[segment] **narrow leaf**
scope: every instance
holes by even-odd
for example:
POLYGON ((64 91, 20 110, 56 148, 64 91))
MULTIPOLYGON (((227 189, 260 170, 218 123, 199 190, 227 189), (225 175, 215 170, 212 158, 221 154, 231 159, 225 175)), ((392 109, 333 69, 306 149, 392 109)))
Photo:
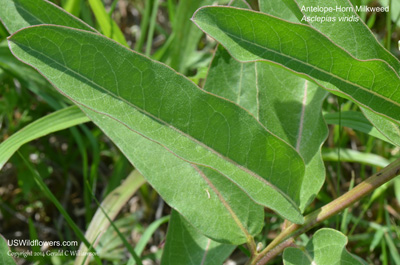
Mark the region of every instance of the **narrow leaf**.
POLYGON ((196 12, 193 19, 198 26, 224 45, 235 58, 241 61, 263 61, 272 62, 310 79, 329 90, 350 99, 363 106, 368 108, 397 122, 400 120, 400 94, 396 93, 400 86, 400 80, 398 74, 386 62, 379 60, 359 60, 337 46, 329 39, 309 26, 290 23, 265 14, 228 7, 203 7, 196 12))
POLYGON ((325 161, 335 161, 352 162, 365 164, 383 168, 387 166, 390 162, 386 159, 381 156, 369 153, 363 153, 355 150, 349 149, 343 149, 345 148, 340 149, 340 161, 338 154, 338 149, 324 148, 322 150, 322 156, 325 161))
POLYGON ((63 6, 64 9, 68 12, 75 16, 79 16, 81 9, 81 0, 67 0, 63 6))
POLYGON ((338 264, 361 265, 366 265, 367 263, 355 256, 349 253, 345 248, 347 241, 347 237, 338 231, 331 229, 324 228, 317 231, 304 249, 290 247, 284 250, 283 259, 285 265, 304 265, 327 264, 338 264))
MULTIPOLYGON (((128 47, 128 45, 123 34, 118 26, 112 18, 106 11, 104 6, 101 0, 88 0, 89 4, 100 26, 102 33, 106 36, 115 40, 123 45, 128 47)), ((54 23, 57 24, 59 23, 54 23)))
POLYGON ((22 129, 17 132, 0 144, 0 170, 8 160, 22 145, 35 139, 49 134, 54 132, 75 126, 89 121, 85 114, 76 106, 72 106, 55 112, 39 119, 31 123, 22 129))
MULTIPOLYGON (((139 254, 137 255, 141 255, 144 250, 146 246, 149 242, 151 238, 154 233, 162 224, 166 223, 170 220, 170 216, 168 215, 156 220, 149 225, 141 236, 141 237, 135 248, 135 251, 139 254)), ((136 264, 135 262, 132 264, 136 264)))
MULTIPOLYGON (((20 157, 25 165, 27 166, 33 177, 36 183, 44 194, 54 205, 65 219, 68 224, 72 229, 77 237, 89 248, 90 244, 86 239, 80 229, 67 212, 63 207, 62 205, 47 186, 40 175, 39 174, 25 158, 19 153, 20 157)), ((95 258, 98 262, 98 259, 97 255, 94 255, 95 258)))
POLYGON ((21 30, 9 38, 10 46, 15 56, 35 67, 45 76, 64 94, 78 104, 110 117, 149 139, 158 143, 179 157, 187 161, 215 169, 241 187, 255 201, 274 210, 294 222, 301 223, 303 219, 297 207, 305 164, 294 149, 268 131, 246 111, 235 104, 205 92, 171 69, 133 52, 97 34, 56 26, 37 26, 21 30))
POLYGON ((214 265, 218 265, 222 264, 235 248, 235 246, 218 243, 198 233, 195 228, 190 225, 184 218, 175 211, 173 211, 171 215, 171 219, 169 224, 166 242, 162 256, 161 265, 172 265, 179 264, 196 265, 201 264, 214 265))
POLYGON ((380 139, 389 143, 393 143, 390 140, 376 129, 361 112, 351 111, 343 111, 340 113, 337 112, 333 113, 325 113, 324 118, 327 124, 333 124, 338 125, 340 124, 345 127, 351 128, 357 131, 365 133, 380 139))

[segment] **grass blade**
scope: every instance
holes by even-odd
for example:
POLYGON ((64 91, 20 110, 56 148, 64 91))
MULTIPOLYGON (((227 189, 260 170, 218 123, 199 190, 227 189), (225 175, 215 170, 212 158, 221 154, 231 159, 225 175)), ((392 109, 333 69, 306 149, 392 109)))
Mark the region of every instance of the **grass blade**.
POLYGON ((110 16, 105 9, 105 8, 101 0, 89 0, 89 3, 92 10, 100 26, 102 33, 106 36, 115 40, 123 45, 128 47, 128 45, 124 36, 120 29, 113 19, 110 16))
POLYGON ((2 143, 0 145, 0 170, 8 160, 22 145, 35 139, 49 134, 54 132, 68 128, 90 121, 88 117, 76 106, 72 106, 55 112, 37 120, 28 125, 14 134, 2 143))
MULTIPOLYGON (((91 248, 91 245, 85 237, 79 228, 72 219, 57 199, 46 185, 38 173, 24 157, 18 152, 19 155, 22 160, 32 174, 33 177, 35 181, 39 187, 45 195, 54 205, 63 216, 69 225, 75 233, 75 234, 79 239, 81 241, 89 248, 89 251, 94 251, 95 253, 95 250, 91 248)), ((101 264, 101 262, 97 255, 93 255, 93 256, 98 264, 101 264)))
MULTIPOLYGON (((97 247, 98 240, 100 240, 102 234, 106 231, 110 224, 110 221, 114 220, 117 215, 121 209, 138 189, 145 183, 145 180, 141 174, 136 170, 133 170, 120 186, 115 189, 105 198, 101 204, 102 210, 99 208, 94 215, 90 224, 85 234, 85 236, 90 242, 94 242, 93 247, 97 247), (108 215, 109 219, 105 216, 105 212, 108 215)), ((83 261, 84 257, 79 255, 75 260, 75 265, 81 265, 83 261)), ((82 243, 79 250, 83 252, 87 251, 87 247, 82 243)))

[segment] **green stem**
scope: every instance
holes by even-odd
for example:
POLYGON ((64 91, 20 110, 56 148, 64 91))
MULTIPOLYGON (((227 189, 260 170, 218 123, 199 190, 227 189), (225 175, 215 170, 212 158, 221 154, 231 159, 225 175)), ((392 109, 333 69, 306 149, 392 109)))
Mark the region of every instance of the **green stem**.
POLYGON ((292 243, 295 238, 304 233, 325 220, 335 215, 353 204, 383 184, 391 180, 400 173, 400 158, 399 158, 380 171, 369 178, 362 182, 353 189, 328 204, 304 217, 305 221, 303 225, 293 224, 288 227, 277 237, 261 252, 253 258, 248 264, 253 265, 263 265, 279 254, 292 243))

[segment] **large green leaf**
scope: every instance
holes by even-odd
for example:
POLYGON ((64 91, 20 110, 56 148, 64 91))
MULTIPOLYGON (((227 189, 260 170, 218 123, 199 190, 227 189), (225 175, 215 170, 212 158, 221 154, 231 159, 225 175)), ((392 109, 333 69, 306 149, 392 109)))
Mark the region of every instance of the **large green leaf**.
POLYGON ((263 63, 256 63, 259 112, 259 120, 271 131, 293 146, 301 155, 305 162, 306 166, 305 178, 302 185, 300 208, 303 212, 316 196, 325 181, 325 169, 321 154, 321 147, 328 134, 328 128, 324 121, 322 113, 322 103, 328 93, 313 83, 294 75, 292 75, 285 70, 263 63))
POLYGON ((324 265, 337 264, 360 265, 368 264, 366 262, 348 252, 345 247, 347 243, 347 237, 338 231, 336 230, 324 228, 326 229, 321 229, 316 232, 308 243, 305 248, 293 248, 291 247, 284 250, 283 259, 285 265, 324 265))
MULTIPOLYGON (((239 244, 249 241, 250 237, 258 233, 263 225, 263 208, 255 204, 241 191, 232 183, 221 187, 224 195, 212 185, 206 175, 194 169, 192 165, 178 158, 157 144, 135 133, 119 122, 105 116, 82 107, 83 111, 95 121, 121 149, 130 161, 148 180, 171 206, 177 209, 182 215, 187 216, 192 225, 204 233, 216 239, 239 244), (234 212, 230 206, 233 201, 238 203, 238 212, 234 212), (159 161, 158 167, 152 167, 155 161, 159 161), (210 200, 213 195, 218 198, 210 200), (217 221, 214 216, 218 216, 217 221)), ((44 16, 39 9, 32 9, 32 16, 47 18, 41 22, 51 24, 56 18, 52 17, 63 14, 49 13, 50 16, 44 16)), ((21 15, 17 12, 4 14, 15 16, 21 15)), ((3 19, 12 24, 13 20, 3 19)), ((28 19, 26 23, 36 23, 28 19)), ((42 0, 31 0, 40 2, 42 0)))
MULTIPOLYGON (((261 63, 257 63, 260 74, 257 74, 260 93, 260 98, 264 99, 260 104, 264 110, 264 115, 259 116, 261 120, 265 120, 264 124, 273 132, 282 137, 286 140, 299 151, 305 161, 306 167, 305 179, 303 183, 302 192, 302 202, 300 207, 302 212, 319 191, 323 184, 325 179, 325 168, 321 156, 321 147, 327 136, 328 132, 327 127, 322 116, 322 102, 327 94, 318 86, 287 71, 261 63), (271 112, 276 115, 267 115, 271 112), (262 87, 267 88, 262 92, 262 87), (271 120, 269 116, 273 117, 271 120)), ((275 2, 260 0, 259 3, 261 12, 289 21, 297 23, 301 20, 302 15, 295 2, 291 0, 275 1, 275 2)))
POLYGON ((31 123, 22 129, 17 132, 0 144, 0 170, 8 160, 22 145, 35 139, 49 134, 54 132, 68 128, 89 121, 89 120, 81 110, 77 107, 73 106, 55 112, 37 120, 31 123))
POLYGON ((305 17, 324 17, 328 16, 322 12, 312 12, 306 7, 318 6, 322 8, 332 8, 333 12, 329 12, 329 17, 337 19, 334 21, 325 23, 321 23, 313 20, 309 22, 310 25, 325 35, 336 44, 344 49, 356 58, 361 60, 376 59, 381 59, 387 62, 399 73, 400 71, 400 62, 377 41, 375 37, 366 25, 362 21, 354 10, 350 9, 353 7, 349 0, 341 0, 323 1, 323 2, 316 0, 289 0, 298 4, 298 7, 302 9, 305 17), (353 17, 354 19, 359 18, 357 21, 349 22, 347 23, 339 20, 346 17, 348 18, 353 17), (336 9, 336 7, 340 7, 341 9, 336 9))
POLYGON ((302 156, 307 166, 300 197, 300 209, 303 211, 316 195, 324 182, 325 169, 321 158, 320 149, 327 136, 327 128, 322 117, 321 106, 327 92, 312 83, 297 76, 293 75, 282 69, 262 63, 241 63, 232 58, 223 47, 219 46, 216 52, 208 74, 204 89, 233 101, 247 109, 269 130, 293 146, 302 156))
POLYGON ((205 90, 230 100, 243 107, 253 114, 258 120, 258 112, 256 78, 255 63, 241 63, 232 58, 225 48, 220 45, 219 44, 215 52, 213 60, 210 66, 204 87, 205 90))
MULTIPOLYGON (((329 16, 336 18, 336 22, 322 23, 314 21, 310 22, 310 25, 325 35, 339 46, 343 48, 357 59, 365 60, 372 59, 381 59, 389 63, 397 73, 400 73, 400 62, 378 42, 373 34, 365 24, 360 20, 349 23, 345 23, 338 20, 345 17, 352 17, 357 18, 358 16, 355 11, 350 9, 352 6, 348 0, 319 1, 315 0, 289 0, 297 3, 299 7, 308 7, 317 5, 323 8, 333 8, 333 12, 329 12, 329 16), (337 7, 342 7, 341 11, 335 9, 337 7)), ((374 125, 381 132, 393 143, 400 147, 400 133, 399 126, 385 118, 376 114, 367 108, 361 107, 363 113, 374 125)), ((308 8, 302 8, 303 12, 305 16, 324 16, 323 12, 308 12, 308 8)))
POLYGON ((213 265, 218 265, 222 264, 235 248, 235 246, 218 243, 198 233, 198 231, 193 227, 181 216, 174 210, 171 215, 166 241, 161 262, 162 265, 173 265, 177 264, 194 265, 202 264, 213 265))
POLYGON ((86 24, 47 0, 40 1, 36 0, 29 1, 23 0, 0 0, 0 19, 11 34, 22 28, 34 25, 45 24, 54 24, 92 31, 96 31, 86 24))
POLYGON ((125 155, 146 178, 149 183, 157 190, 164 200, 180 213, 197 229, 211 238, 233 244, 241 244, 247 242, 249 236, 253 236, 259 233, 263 225, 263 210, 261 206, 255 204, 234 184, 214 171, 206 168, 201 168, 183 161, 156 143, 145 138, 129 129, 124 125, 105 115, 101 115, 87 108, 83 108, 86 113, 118 146, 125 155))
POLYGON ((358 60, 335 44, 329 39, 311 27, 306 25, 295 24, 267 15, 251 11, 227 7, 203 7, 196 12, 193 19, 197 25, 211 36, 223 44, 235 58, 241 61, 265 61, 277 64, 313 81, 331 91, 353 100, 357 103, 382 115, 389 117, 394 121, 399 122, 400 118, 400 93, 396 93, 400 86, 400 80, 396 71, 383 60, 358 60))
POLYGON ((152 61, 123 47, 95 33, 48 25, 26 28, 9 37, 10 46, 15 56, 35 67, 45 76, 64 94, 78 104, 110 117, 147 138, 158 143, 177 156, 189 162, 213 168, 237 184, 258 203, 271 208, 292 221, 301 223, 303 219, 297 208, 304 171, 304 165, 302 160, 294 149, 269 132, 245 110, 230 102, 205 92, 183 77, 164 65, 152 61))
MULTIPOLYGON (((204 89, 235 102, 248 110, 269 130, 293 146, 302 156, 307 166, 300 197, 300 208, 302 212, 319 191, 324 181, 325 172, 320 149, 327 136, 327 127, 322 117, 321 108, 322 102, 328 93, 312 83, 285 70, 262 63, 241 63, 232 58, 228 52, 220 45, 216 51, 208 73, 204 89)), ((267 7, 275 10, 281 10, 280 6, 286 6, 283 2, 271 4, 266 3, 267 7)))
MULTIPOLYGON (((329 13, 329 17, 337 19, 328 23, 322 23, 312 20, 309 23, 311 26, 325 35, 336 44, 344 49, 355 57, 362 60, 373 59, 381 59, 386 61, 393 67, 395 71, 400 72, 400 62, 378 42, 373 34, 361 20, 345 23, 339 18, 348 17, 359 18, 355 11, 350 9, 352 6, 348 0, 337 0, 320 2, 316 0, 285 0, 297 4, 298 10, 292 10, 286 9, 284 14, 292 14, 296 12, 303 12, 303 16, 308 17, 323 17, 326 15, 322 12, 312 12, 306 7, 318 6, 322 8, 332 8, 333 11, 329 13), (336 10, 336 7, 342 7, 342 10, 336 10)), ((365 108, 361 107, 364 114, 374 125, 380 131, 393 143, 399 146, 400 142, 399 126, 385 118, 365 108)), ((260 6, 267 5, 268 1, 264 0, 260 0, 260 6)), ((280 5, 286 6, 282 1, 280 5)))

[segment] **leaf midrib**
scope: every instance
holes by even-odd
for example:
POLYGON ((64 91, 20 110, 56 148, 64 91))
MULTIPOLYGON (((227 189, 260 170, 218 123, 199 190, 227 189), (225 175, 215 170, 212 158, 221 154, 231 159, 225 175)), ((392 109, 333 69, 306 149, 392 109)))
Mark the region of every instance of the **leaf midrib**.
MULTIPOLYGON (((364 87, 345 79, 344 79, 336 74, 332 73, 308 63, 294 57, 289 56, 284 53, 280 53, 274 50, 260 45, 254 42, 251 42, 245 39, 243 39, 229 32, 225 31, 218 27, 213 24, 207 23, 203 21, 201 23, 205 23, 210 26, 221 31, 233 39, 236 39, 246 43, 257 47, 263 49, 276 55, 278 55, 297 62, 301 64, 309 66, 309 67, 333 77, 337 79, 354 87, 357 87, 368 93, 370 93, 374 95, 392 103, 400 108, 400 103, 397 102, 383 96, 371 90, 369 90, 364 87)), ((384 64, 400 79, 399 75, 393 70, 393 68, 384 61, 379 59, 360 60, 354 57, 350 54, 343 50, 346 54, 348 56, 357 61, 362 62, 376 61, 384 64)), ((262 58, 254 53, 250 52, 252 54, 260 58, 261 59, 249 60, 240 60, 246 62, 268 61, 285 66, 284 64, 273 61, 269 59, 262 58)), ((298 72, 295 70, 289 69, 289 70, 306 75, 313 79, 315 79, 307 73, 298 72)), ((337 92, 341 92, 349 96, 352 96, 340 90, 337 92)), ((342 49, 334 43, 327 39, 338 48, 342 49)), ((309 28, 309 26, 303 25, 297 25, 302 26, 309 28)), ((400 84, 398 84, 396 90, 399 88, 400 84)), ((248 11, 248 12, 255 13, 255 12, 248 11)), ((263 14, 270 18, 270 16, 263 14)), ((325 38, 325 36, 321 36, 325 38)))
POLYGON ((225 208, 228 211, 232 218, 239 228, 244 234, 248 242, 249 238, 252 238, 251 234, 246 229, 241 222, 239 218, 227 202, 222 195, 209 179, 197 166, 192 164, 193 167, 203 179, 212 190, 217 195, 218 199, 225 208))
MULTIPOLYGON (((198 144, 215 155, 232 164, 275 190, 280 194, 293 206, 297 209, 298 207, 294 201, 285 193, 270 182, 253 171, 224 156, 212 148, 208 146, 196 139, 178 129, 172 125, 169 124, 159 118, 136 106, 132 103, 116 95, 110 91, 98 84, 94 81, 79 73, 51 58, 39 51, 33 49, 29 46, 16 42, 11 39, 8 39, 11 41, 30 50, 38 53, 46 58, 51 61, 64 68, 74 74, 86 80, 100 89, 111 96, 117 99, 122 101, 128 105, 134 108, 138 111, 158 121, 163 124, 188 138, 194 142, 198 144)), ((73 99, 61 90, 54 84, 55 87, 64 95, 76 103, 94 111, 100 114, 106 115, 111 118, 122 124, 132 131, 160 145, 180 159, 192 164, 208 167, 218 172, 236 185, 238 185, 223 173, 213 167, 190 161, 182 157, 166 146, 151 138, 135 130, 120 120, 108 114, 94 109, 73 99)), ((83 31, 89 34, 100 36, 104 38, 104 36, 88 31, 83 31)), ((251 197, 249 193, 245 191, 243 191, 247 194, 251 197)), ((266 130, 269 134, 273 135, 272 133, 266 130)), ((129 61, 130 65, 132 63, 129 61)), ((76 31, 80 31, 79 29, 76 31)), ((126 47, 120 46, 124 48, 126 47)), ((119 45, 118 43, 115 44, 119 45)))
POLYGON ((302 101, 301 116, 300 116, 298 133, 296 143, 296 149, 299 153, 300 151, 301 143, 303 134, 303 130, 306 108, 307 104, 308 90, 308 80, 305 80, 304 85, 304 91, 302 101))

